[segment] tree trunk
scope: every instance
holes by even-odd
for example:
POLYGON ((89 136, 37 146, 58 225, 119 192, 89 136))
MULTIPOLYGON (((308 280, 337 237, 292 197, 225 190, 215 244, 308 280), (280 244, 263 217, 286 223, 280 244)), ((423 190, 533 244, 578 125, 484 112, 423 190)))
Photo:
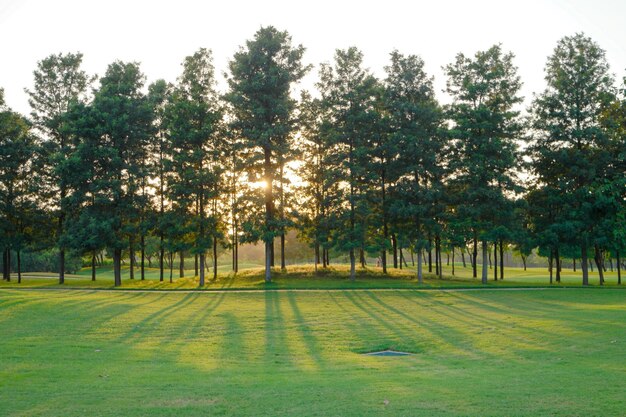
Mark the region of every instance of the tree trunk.
POLYGON ((435 239, 435 274, 438 278, 439 276, 439 253, 438 240, 436 236, 435 239))
MULTIPOLYGON (((269 233, 273 232, 274 214, 273 187, 273 173, 271 149, 267 145, 264 148, 264 179, 266 184, 264 196, 265 198, 265 225, 269 233)), ((266 260, 265 264, 265 280, 267 283, 271 282, 271 267, 274 266, 274 252, 273 235, 266 241, 265 248, 266 253, 265 256, 266 260)))
POLYGON ((114 284, 117 288, 117 286, 121 286, 121 249, 114 249, 113 253, 114 273, 114 284))
POLYGON ((553 251, 551 248, 549 256, 549 281, 551 285, 553 282, 553 251))
POLYGON ((398 263, 397 244, 397 239, 395 233, 391 235, 392 244, 393 256, 393 265, 394 269, 397 269, 398 267, 398 263))
POLYGON ((92 251, 91 270, 91 275, 92 275, 91 279, 92 281, 96 281, 96 251, 92 251))
POLYGON ((281 234, 280 238, 281 250, 281 270, 286 270, 285 248, 285 235, 284 230, 281 234))
POLYGON ((145 236, 142 232, 141 238, 140 236, 141 242, 140 240, 141 250, 141 266, 140 264, 141 270, 141 281, 145 280, 145 236))
POLYGON ((159 263, 160 277, 160 282, 164 282, 164 247, 163 236, 161 233, 160 240, 159 263))
POLYGON ((21 282, 21 255, 20 257, 21 251, 19 250, 20 249, 16 250, 17 263, 17 267, 18 283, 19 285, 21 282))
POLYGON ((555 250, 556 273, 556 282, 559 283, 561 282, 561 276, 560 259, 560 255, 558 247, 555 250))
POLYGON ((576 272, 576 258, 574 258, 572 259, 573 263, 573 271, 576 272))
POLYGON ((455 250, 453 245, 451 250, 452 264, 452 276, 456 275, 455 274, 455 250))
POLYGON ((500 280, 503 280, 504 278, 504 255, 503 240, 500 240, 500 280))
POLYGON ((415 266, 414 252, 412 247, 410 247, 410 254, 411 256, 412 266, 415 266))
POLYGON ((271 280, 271 243, 269 240, 265 242, 265 282, 270 284, 271 280))
POLYGON ((497 252, 498 246, 497 239, 494 243, 494 281, 497 281, 498 279, 498 265, 497 252))
POLYGON ((587 246, 584 242, 581 246, 581 258, 582 280, 582 285, 586 286, 589 285, 587 258, 588 254, 587 253, 587 246))
POLYGON ((129 240, 129 254, 130 262, 129 269, 130 273, 129 277, 131 280, 134 279, 135 260, 134 251, 134 241, 132 237, 130 237, 129 240))
POLYGON ((526 257, 525 255, 521 255, 522 260, 523 264, 524 271, 528 270, 527 269, 526 261, 526 257))
POLYGON ((366 262, 364 253, 364 249, 362 248, 360 248, 359 251, 359 256, 361 267, 361 268, 365 268, 366 262))
POLYGON ((174 258, 174 253, 173 251, 169 251, 169 267, 170 271, 169 278, 169 282, 172 283, 173 281, 173 270, 174 264, 173 266, 174 258))
POLYGON ((198 272, 199 280, 199 286, 202 286, 201 287, 205 285, 205 254, 204 252, 199 255, 199 268, 198 272))
POLYGON ((319 263, 320 263, 320 247, 319 243, 316 238, 315 244, 314 247, 314 268, 315 272, 317 272, 319 263))
POLYGON ((355 281, 355 256, 354 249, 350 249, 349 255, 350 257, 350 279, 351 281, 355 281))
POLYGON ((488 248, 488 244, 486 240, 482 240, 482 255, 483 259, 482 272, 482 284, 487 284, 488 274, 488 255, 489 251, 488 248))
POLYGON ((432 273, 432 240, 430 236, 429 235, 428 244, 428 272, 431 273, 432 273))
POLYGON ((621 285, 621 264, 620 255, 619 251, 616 251, 617 275, 618 279, 617 283, 619 284, 617 285, 621 285))
POLYGON ((184 260, 184 251, 181 250, 179 253, 179 277, 182 278, 185 276, 185 272, 184 267, 185 269, 184 260))
POLYGON ((213 238, 213 281, 217 281, 217 269, 218 265, 217 256, 217 238, 215 235, 213 238))
POLYGON ((284 191, 283 187, 284 177, 284 162, 281 158, 279 169, 279 173, 280 177, 279 181, 280 189, 279 187, 280 210, 280 219, 281 223, 280 230, 280 243, 281 247, 280 251, 281 265, 281 270, 286 270, 285 255, 285 237, 284 222, 285 224, 284 215, 284 191))
POLYGON ((438 263, 437 272, 439 278, 442 278, 442 266, 441 245, 441 239, 439 234, 437 234, 436 237, 436 250, 437 254, 436 259, 438 263))
POLYGON ((198 276, 199 270, 199 256, 196 252, 194 255, 194 276, 198 276))
MULTIPOLYGON (((63 247, 59 247, 59 284, 64 284, 65 278, 65 250, 63 247)), ((61 208, 59 215, 58 222, 58 228, 57 232, 58 234, 57 238, 59 241, 63 232, 64 219, 65 215, 61 208)), ((61 207, 61 202, 65 199, 66 193, 65 186, 61 184, 60 195, 60 200, 59 204, 61 207)), ((10 268, 9 273, 10 275, 10 268)))
POLYGON ((420 248, 417 254, 417 271, 418 283, 421 284, 423 283, 423 276, 422 265, 423 261, 422 250, 420 248))
MULTIPOLYGON (((473 278, 477 278, 477 256, 478 252, 477 245, 478 247, 477 239, 477 235, 474 231, 473 248, 472 264, 473 270, 473 278)), ((485 252, 484 257, 485 259, 486 257, 486 253, 485 252)))
POLYGON ((239 236, 237 235, 235 235, 235 273, 239 272, 239 236))
POLYGON ((603 261, 602 252, 599 248, 597 244, 594 247, 594 258, 599 275, 599 281, 600 285, 604 285, 604 274, 603 261))
POLYGON ((464 250, 462 247, 460 252, 461 252, 463 268, 466 268, 466 263, 464 254, 464 250))

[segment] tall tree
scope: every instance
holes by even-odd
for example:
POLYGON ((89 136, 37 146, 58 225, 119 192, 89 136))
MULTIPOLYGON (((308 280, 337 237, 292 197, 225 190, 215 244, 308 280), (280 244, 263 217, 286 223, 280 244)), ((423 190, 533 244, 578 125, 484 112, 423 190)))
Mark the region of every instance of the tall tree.
MULTIPOLYGON (((442 165, 442 156, 445 137, 439 133, 442 121, 442 113, 435 97, 432 77, 428 76, 424 69, 424 60, 414 55, 403 55, 394 50, 391 54, 391 63, 386 67, 387 77, 385 81, 385 102, 389 126, 390 139, 398 156, 390 161, 390 176, 396 180, 396 184, 391 190, 391 199, 390 210, 397 230, 407 230, 407 236, 417 253, 417 275, 420 283, 423 279, 421 254, 428 242, 423 232, 433 210, 437 186, 443 176, 442 165)), ((383 254, 383 266, 386 261, 383 254)))
POLYGON ((26 232, 30 214, 34 209, 32 163, 33 156, 36 151, 35 141, 29 124, 25 118, 9 109, 3 109, 3 101, 2 90, 0 90, 0 244, 3 254, 3 279, 11 281, 11 251, 15 251, 17 255, 18 282, 21 281, 21 275, 20 252, 26 241, 26 232))
MULTIPOLYGON (((172 175, 168 185, 169 197, 179 208, 180 222, 188 225, 193 241, 193 253, 199 254, 199 280, 202 287, 205 282, 205 261, 206 251, 211 247, 216 248, 217 242, 221 235, 218 225, 220 221, 216 201, 220 194, 222 186, 221 176, 223 169, 220 160, 226 143, 221 140, 220 127, 222 112, 215 86, 214 69, 210 50, 202 48, 192 55, 185 58, 183 65, 183 72, 173 93, 169 104, 166 109, 166 117, 172 154, 172 175)), ((213 256, 213 272, 216 279, 217 258, 213 256)))
POLYGON ((140 163, 144 153, 144 148, 151 134, 153 115, 151 105, 141 90, 145 80, 138 64, 117 61, 110 65, 100 83, 99 89, 94 92, 94 98, 89 108, 93 132, 96 142, 97 154, 94 159, 97 167, 104 174, 96 176, 94 191, 99 211, 109 214, 105 221, 109 224, 106 245, 112 249, 113 254, 115 286, 121 285, 121 262, 122 250, 127 247, 129 235, 136 232, 137 207, 142 175, 142 167, 140 163))
POLYGON ((271 266, 273 259, 273 244, 275 236, 281 232, 280 222, 277 222, 276 201, 274 190, 275 182, 283 185, 283 178, 276 178, 276 171, 285 160, 295 122, 294 111, 296 103, 290 95, 292 86, 304 76, 308 68, 301 63, 304 49, 301 45, 294 47, 289 34, 268 26, 257 31, 253 40, 247 41, 246 47, 240 49, 229 63, 230 74, 228 78, 229 91, 226 96, 232 115, 231 127, 242 140, 248 151, 246 164, 261 175, 266 186, 258 191, 263 191, 265 209, 263 222, 256 222, 262 225, 260 235, 265 243, 265 281, 271 281, 271 266))
POLYGON ((368 183, 371 172, 367 167, 370 166, 372 126, 371 122, 375 115, 379 89, 377 81, 363 66, 363 53, 354 47, 348 49, 335 51, 335 65, 323 64, 320 71, 320 80, 317 85, 321 95, 321 103, 326 118, 321 127, 322 134, 326 136, 331 155, 328 162, 331 166, 333 179, 341 187, 335 203, 338 208, 338 224, 333 233, 334 243, 338 250, 349 253, 351 268, 350 276, 353 281, 355 277, 356 252, 363 252, 366 245, 366 230, 370 209, 367 199, 368 183))
POLYGON ((588 285, 588 262, 590 245, 599 253, 600 248, 597 240, 603 237, 594 232, 595 221, 591 212, 596 196, 594 184, 607 178, 607 168, 610 164, 608 138, 601 126, 601 116, 612 96, 613 80, 610 75, 604 52, 592 39, 580 33, 575 35, 562 38, 549 58, 545 70, 546 90, 535 98, 531 107, 532 115, 533 139, 530 150, 533 159, 532 172, 537 177, 538 187, 543 187, 558 200, 558 205, 563 214, 558 220, 562 224, 568 224, 570 242, 579 245, 584 285, 588 285))
POLYGON ((62 133, 63 129, 61 123, 62 117, 73 103, 83 100, 91 80, 85 71, 81 70, 82 53, 53 54, 37 63, 37 67, 34 73, 34 85, 32 90, 26 90, 32 110, 31 117, 36 127, 41 130, 46 140, 47 166, 47 175, 41 177, 47 184, 47 191, 46 196, 50 201, 51 207, 56 207, 58 220, 57 235, 57 243, 59 250, 59 283, 64 283, 65 265, 65 248, 59 244, 64 230, 64 220, 67 214, 63 207, 62 202, 66 196, 67 192, 58 173, 55 168, 59 162, 66 158, 71 150, 67 137, 62 133))
POLYGON ((514 54, 504 52, 498 44, 485 51, 477 52, 473 58, 458 53, 455 61, 444 68, 447 78, 447 91, 454 100, 447 113, 453 122, 451 133, 453 138, 450 165, 452 172, 451 185, 457 198, 456 205, 457 213, 471 227, 475 246, 478 239, 482 240, 482 282, 487 283, 487 265, 488 241, 493 240, 492 233, 497 225, 495 221, 499 212, 507 207, 507 195, 516 190, 512 169, 517 163, 517 140, 522 130, 516 106, 523 100, 518 94, 522 83, 513 62, 514 54))
POLYGON ((334 212, 336 208, 333 204, 336 199, 338 188, 337 181, 333 181, 332 170, 329 161, 332 155, 332 148, 326 140, 326 136, 322 135, 320 130, 323 122, 322 106, 320 100, 313 99, 308 92, 302 92, 299 111, 300 133, 300 146, 302 150, 302 164, 298 173, 302 182, 297 193, 299 197, 298 221, 302 235, 312 246, 314 251, 314 267, 316 271, 320 262, 325 269, 327 265, 326 251, 330 249, 330 236, 333 226, 334 212))

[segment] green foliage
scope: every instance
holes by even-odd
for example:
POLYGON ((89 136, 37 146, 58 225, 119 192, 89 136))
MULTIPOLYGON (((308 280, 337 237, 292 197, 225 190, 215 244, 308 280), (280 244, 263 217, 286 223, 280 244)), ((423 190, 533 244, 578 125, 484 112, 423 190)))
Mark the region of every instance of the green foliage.
MULTIPOLYGON (((506 219, 500 219, 502 213, 510 212, 511 205, 508 196, 519 190, 515 181, 514 170, 518 161, 518 147, 516 141, 520 137, 522 129, 517 106, 523 100, 518 94, 522 82, 513 63, 514 54, 504 53, 498 44, 488 50, 477 52, 473 58, 461 54, 457 55, 455 62, 444 68, 448 77, 447 91, 455 101, 448 109, 448 114, 454 124, 450 132, 452 139, 450 145, 452 154, 449 159, 450 177, 449 183, 456 221, 471 231, 474 239, 480 238, 483 242, 483 252, 486 248, 485 241, 501 238, 505 231, 506 219)), ((486 268, 483 264, 483 282, 486 281, 486 268)))
POLYGON ((164 168, 167 172, 167 197, 172 203, 171 211, 176 218, 169 222, 168 236, 177 236, 175 246, 171 250, 182 251, 192 248, 194 253, 200 255, 202 267, 200 269, 201 282, 204 283, 204 257, 213 240, 222 238, 219 222, 221 217, 216 201, 223 189, 221 157, 224 153, 225 143, 221 138, 221 127, 222 111, 215 88, 214 70, 210 51, 201 49, 193 55, 186 57, 183 66, 183 72, 178 81, 178 85, 174 88, 164 111, 165 128, 167 132, 169 157, 165 162, 164 168))
POLYGON ((291 140, 296 121, 294 111, 297 103, 290 95, 291 87, 300 80, 309 69, 301 63, 304 49, 301 45, 296 47, 292 46, 289 34, 270 26, 259 29, 256 33, 254 39, 247 42, 246 47, 237 52, 229 64, 230 73, 228 77, 229 93, 225 96, 232 118, 230 125, 234 135, 240 138, 237 146, 240 151, 241 162, 251 181, 261 178, 267 186, 250 191, 259 195, 251 199, 257 202, 242 221, 243 230, 248 232, 248 241, 252 241, 251 237, 260 237, 266 244, 266 267, 267 279, 270 280, 271 250, 271 242, 284 229, 283 208, 277 217, 273 182, 278 181, 281 193, 284 182, 282 175, 283 166, 290 156, 291 140), (264 212, 262 209, 261 200, 264 204, 264 212))
MULTIPOLYGON (((602 220, 610 213, 599 214, 606 208, 602 195, 608 190, 619 190, 619 187, 605 187, 614 177, 610 171, 612 157, 609 136, 601 124, 601 118, 612 98, 613 85, 604 51, 583 33, 561 39, 548 61, 546 68, 547 89, 534 100, 531 110, 534 135, 530 150, 533 174, 537 177, 536 193, 549 197, 538 200, 534 206, 534 228, 542 244, 555 249, 561 245, 580 246, 585 275, 587 245, 609 246, 607 233, 611 233, 602 220)), ((606 220, 613 222, 610 215, 606 220)), ((613 200, 620 198, 614 195, 613 200)))

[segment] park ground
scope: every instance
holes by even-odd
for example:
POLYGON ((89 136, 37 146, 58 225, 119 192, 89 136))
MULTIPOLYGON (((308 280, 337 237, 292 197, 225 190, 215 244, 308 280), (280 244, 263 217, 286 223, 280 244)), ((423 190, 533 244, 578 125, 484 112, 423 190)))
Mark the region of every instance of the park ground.
POLYGON ((3 345, 0 366, 0 416, 56 415, 61 416, 108 415, 243 415, 266 416, 290 415, 395 416, 623 416, 626 404, 626 292, 617 288, 491 288, 471 291, 355 290, 220 292, 182 292, 16 289, 0 288, 0 339, 3 345), (402 357, 369 357, 362 354, 383 349, 395 349, 413 353, 402 357))
MULTIPOLYGON (((177 264, 173 270, 172 280, 170 284, 169 269, 165 271, 164 280, 159 282, 159 270, 155 268, 146 268, 145 281, 140 280, 140 268, 135 269, 135 278, 131 280, 128 266, 122 268, 122 289, 184 290, 189 289, 211 290, 234 289, 308 289, 399 288, 452 288, 480 286, 481 265, 478 265, 478 278, 472 278, 472 270, 469 264, 465 267, 458 263, 453 274, 451 265, 443 265, 443 278, 439 279, 424 266, 425 279, 423 284, 418 285, 415 267, 410 265, 402 269, 388 268, 388 275, 382 274, 382 268, 376 267, 357 268, 357 277, 354 283, 349 280, 349 267, 345 264, 334 264, 325 269, 319 267, 315 273, 313 265, 289 265, 286 271, 282 271, 278 268, 273 269, 273 282, 266 285, 262 266, 254 263, 240 263, 240 273, 234 274, 227 262, 222 262, 218 270, 217 280, 213 280, 212 271, 207 271, 205 285, 199 288, 199 281, 193 269, 185 269, 185 278, 180 278, 177 264)), ((89 288, 110 289, 114 287, 112 266, 97 267, 96 281, 91 281, 91 268, 84 268, 75 274, 66 274, 66 283, 60 287, 57 274, 49 272, 33 273, 23 273, 21 285, 17 283, 17 273, 12 273, 12 282, 0 281, 0 287, 61 288, 89 288)), ((494 270, 489 268, 488 287, 528 287, 547 286, 558 287, 581 286, 582 274, 579 267, 576 271, 563 267, 560 284, 555 281, 550 284, 548 268, 524 268, 505 267, 504 280, 494 281, 494 270)), ((618 281, 617 269, 605 272, 605 286, 616 286, 618 281)), ((590 285, 599 286, 598 272, 590 270, 590 285)), ((188 259, 185 265, 193 267, 193 259, 188 259)))

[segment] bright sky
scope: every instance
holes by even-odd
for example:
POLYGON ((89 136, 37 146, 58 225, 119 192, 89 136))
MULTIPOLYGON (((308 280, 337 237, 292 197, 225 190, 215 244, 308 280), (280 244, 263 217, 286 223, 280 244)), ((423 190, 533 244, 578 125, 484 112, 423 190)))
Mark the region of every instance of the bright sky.
MULTIPOLYGON (((458 51, 470 54, 500 42, 506 50, 513 51, 524 83, 523 94, 528 102, 533 93, 543 89, 543 70, 545 62, 560 37, 583 31, 604 48, 613 72, 619 80, 626 74, 626 0, 533 0, 517 1, 495 0, 363 1, 319 0, 315 2, 301 2, 290 0, 158 1, 109 0, 105 1, 65 0, 0 0, 0 87, 5 87, 7 104, 17 111, 28 113, 29 108, 23 88, 32 86, 32 73, 37 61, 52 53, 81 51, 84 55, 84 68, 91 73, 103 74, 108 64, 116 59, 139 61, 149 82, 161 78, 175 82, 183 58, 201 47, 212 48, 220 80, 231 56, 261 26, 271 25, 290 32, 295 43, 302 43, 307 49, 305 61, 314 65, 332 60, 335 49, 355 45, 364 52, 366 64, 376 75, 383 76, 389 53, 393 48, 422 57, 430 74, 434 75, 439 97, 446 102, 443 92, 445 82, 441 67, 451 62, 458 51)), ((308 88, 318 75, 315 69, 305 83, 308 88)))

